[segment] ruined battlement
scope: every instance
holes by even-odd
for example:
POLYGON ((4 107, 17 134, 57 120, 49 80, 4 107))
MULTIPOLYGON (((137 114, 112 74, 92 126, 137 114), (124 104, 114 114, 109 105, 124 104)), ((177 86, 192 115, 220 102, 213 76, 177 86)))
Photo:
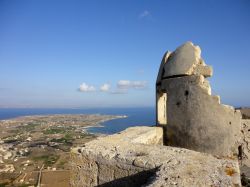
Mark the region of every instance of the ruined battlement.
POLYGON ((135 127, 129 128, 117 134, 99 138, 84 145, 82 147, 74 148, 71 153, 71 163, 72 167, 71 176, 71 186, 78 186, 168 186, 241 186, 240 171, 240 166, 250 167, 249 157, 250 153, 248 143, 250 140, 249 132, 250 124, 250 120, 241 120, 241 113, 230 106, 220 104, 220 96, 213 96, 211 92, 211 87, 207 78, 212 76, 213 72, 212 67, 208 66, 201 57, 201 49, 190 42, 188 42, 177 48, 174 52, 166 52, 163 57, 159 70, 156 82, 156 106, 157 114, 156 127, 135 127))
POLYGON ((210 83, 206 78, 212 76, 212 67, 206 65, 201 56, 201 49, 190 42, 187 42, 179 47, 173 52, 167 52, 163 57, 157 79, 156 86, 157 125, 164 127, 165 139, 166 145, 175 146, 222 156, 237 156, 241 145, 240 131, 241 127, 241 113, 230 106, 220 104, 220 96, 212 96, 210 83))

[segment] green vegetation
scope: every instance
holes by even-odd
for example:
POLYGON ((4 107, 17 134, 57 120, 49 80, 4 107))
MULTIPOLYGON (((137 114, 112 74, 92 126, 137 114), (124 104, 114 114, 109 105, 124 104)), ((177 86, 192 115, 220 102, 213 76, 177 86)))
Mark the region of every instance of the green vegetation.
POLYGON ((62 161, 60 161, 57 165, 58 168, 64 169, 64 165, 68 162, 64 160, 62 161))
POLYGON ((18 134, 19 133, 20 134, 18 129, 12 129, 8 131, 9 133, 18 134))
POLYGON ((75 139, 71 136, 73 135, 68 133, 66 134, 65 134, 63 138, 56 139, 52 139, 51 142, 62 143, 69 145, 72 145, 72 141, 75 139))
POLYGON ((51 166, 56 163, 56 161, 61 157, 58 155, 41 155, 43 156, 33 157, 34 162, 35 161, 43 161, 43 163, 45 164, 46 168, 47 166, 51 166))
POLYGON ((72 144, 72 142, 64 138, 61 138, 57 139, 52 139, 51 142, 62 143, 68 144, 72 144))
POLYGON ((18 141, 17 139, 8 139, 3 141, 5 142, 3 143, 14 143, 18 141))
POLYGON ((67 140, 73 140, 73 135, 69 133, 68 133, 66 134, 65 134, 64 138, 67 140))
POLYGON ((52 128, 47 129, 42 133, 47 134, 56 134, 61 133, 61 134, 65 133, 65 129, 63 128, 56 128, 54 127, 52 128))
POLYGON ((17 187, 28 187, 32 185, 29 184, 23 184, 19 186, 17 187))
POLYGON ((0 183, 0 187, 4 187, 10 184, 7 182, 3 183, 0 183))
POLYGON ((33 123, 31 122, 26 125, 22 125, 21 124, 20 129, 27 131, 30 131, 35 129, 37 125, 38 126, 41 124, 39 123, 33 123))

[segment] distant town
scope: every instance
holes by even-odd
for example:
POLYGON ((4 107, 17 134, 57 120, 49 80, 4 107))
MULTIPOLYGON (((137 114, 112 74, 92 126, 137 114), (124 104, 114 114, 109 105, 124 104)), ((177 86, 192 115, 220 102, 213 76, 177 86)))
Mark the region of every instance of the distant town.
POLYGON ((69 153, 71 148, 85 143, 95 138, 98 135, 91 134, 86 131, 86 128, 93 126, 97 126, 106 121, 119 118, 123 118, 127 116, 103 115, 96 114, 92 115, 62 115, 30 116, 20 117, 12 119, 0 121, 0 186, 40 186, 41 183, 44 186, 61 186, 59 187, 69 186, 69 153))

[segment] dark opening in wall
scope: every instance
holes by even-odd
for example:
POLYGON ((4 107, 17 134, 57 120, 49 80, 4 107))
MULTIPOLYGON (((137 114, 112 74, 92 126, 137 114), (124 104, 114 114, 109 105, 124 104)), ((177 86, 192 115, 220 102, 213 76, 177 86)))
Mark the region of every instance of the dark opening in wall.
POLYGON ((242 160, 243 153, 242 146, 239 146, 238 149, 238 159, 241 160, 242 160))
POLYGON ((189 95, 189 91, 187 89, 185 92, 185 96, 188 96, 189 95))

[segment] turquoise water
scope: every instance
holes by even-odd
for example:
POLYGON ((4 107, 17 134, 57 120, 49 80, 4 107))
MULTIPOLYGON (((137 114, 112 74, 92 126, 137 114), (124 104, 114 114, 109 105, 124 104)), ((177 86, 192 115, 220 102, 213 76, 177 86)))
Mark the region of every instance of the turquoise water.
POLYGON ((94 133, 99 133, 110 134, 118 132, 132 126, 150 126, 155 125, 155 110, 152 106, 152 108, 148 107, 149 108, 112 108, 90 109, 0 109, 0 120, 3 119, 8 119, 21 116, 32 115, 38 115, 61 114, 98 114, 121 115, 125 115, 129 117, 125 118, 124 118, 112 120, 105 122, 101 124, 103 127, 92 127, 88 129, 89 132, 94 133))

